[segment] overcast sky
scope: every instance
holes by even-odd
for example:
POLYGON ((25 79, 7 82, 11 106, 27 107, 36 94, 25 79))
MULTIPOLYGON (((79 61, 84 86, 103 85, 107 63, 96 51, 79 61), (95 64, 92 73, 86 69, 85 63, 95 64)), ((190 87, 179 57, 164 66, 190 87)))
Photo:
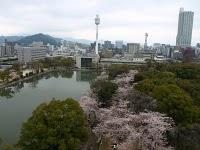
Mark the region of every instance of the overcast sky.
POLYGON ((155 42, 164 43, 175 44, 178 22, 178 15, 180 7, 184 7, 187 10, 195 11, 195 13, 192 44, 195 44, 200 41, 200 0, 0 0, 0 35, 26 35, 39 33, 43 33, 62 38, 67 37, 79 38, 93 40, 95 39, 95 28, 94 19, 96 14, 99 14, 101 19, 100 30, 99 37, 103 40, 122 40, 132 42, 144 43, 144 33, 149 32, 149 43, 157 43, 155 42))

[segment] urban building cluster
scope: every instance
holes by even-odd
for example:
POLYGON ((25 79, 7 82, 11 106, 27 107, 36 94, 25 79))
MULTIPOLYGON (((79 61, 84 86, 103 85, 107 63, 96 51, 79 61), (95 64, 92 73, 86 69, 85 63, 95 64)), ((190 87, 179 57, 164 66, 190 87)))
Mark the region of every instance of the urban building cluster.
POLYGON ((200 58, 200 42, 195 46, 191 46, 194 16, 194 12, 190 11, 186 11, 181 7, 179 14, 178 24, 178 28, 176 40, 176 45, 172 45, 159 43, 155 43, 151 46, 148 45, 148 33, 145 33, 145 38, 143 44, 137 43, 127 43, 122 40, 118 40, 114 42, 107 40, 101 43, 98 38, 98 28, 100 24, 100 19, 98 14, 95 19, 96 29, 96 41, 87 46, 79 43, 70 42, 63 40, 60 46, 58 46, 47 44, 45 45, 41 42, 34 42, 27 46, 23 46, 18 44, 14 42, 10 42, 6 40, 0 47, 0 65, 11 65, 16 62, 23 64, 30 63, 46 57, 56 57, 60 56, 65 57, 72 57, 76 60, 77 68, 87 67, 91 67, 94 63, 100 63, 108 65, 112 63, 142 64, 146 62, 149 59, 153 59, 160 62, 173 61, 181 61, 185 59, 194 58, 200 58))

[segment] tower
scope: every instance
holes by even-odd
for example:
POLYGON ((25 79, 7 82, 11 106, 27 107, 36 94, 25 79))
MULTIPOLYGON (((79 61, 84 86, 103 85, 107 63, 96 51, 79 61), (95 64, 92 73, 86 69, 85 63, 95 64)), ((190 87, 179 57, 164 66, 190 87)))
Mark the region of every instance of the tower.
POLYGON ((178 29, 178 31, 176 41, 176 45, 180 47, 187 47, 191 46, 192 34, 193 26, 194 12, 190 11, 184 11, 184 8, 181 8, 179 12, 178 29))
POLYGON ((100 20, 99 15, 96 15, 95 21, 96 27, 96 44, 95 53, 98 54, 98 25, 100 24, 100 20))
POLYGON ((144 50, 147 50, 147 45, 148 33, 145 33, 145 39, 144 50))

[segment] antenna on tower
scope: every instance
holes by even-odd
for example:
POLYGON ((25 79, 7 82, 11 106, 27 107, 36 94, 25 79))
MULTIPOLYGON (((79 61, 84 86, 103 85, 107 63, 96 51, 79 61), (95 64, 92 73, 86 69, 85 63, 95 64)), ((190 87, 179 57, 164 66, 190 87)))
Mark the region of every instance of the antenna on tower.
POLYGON ((100 23, 100 20, 99 15, 96 15, 95 21, 96 27, 96 46, 95 51, 97 55, 98 53, 98 27, 100 23))

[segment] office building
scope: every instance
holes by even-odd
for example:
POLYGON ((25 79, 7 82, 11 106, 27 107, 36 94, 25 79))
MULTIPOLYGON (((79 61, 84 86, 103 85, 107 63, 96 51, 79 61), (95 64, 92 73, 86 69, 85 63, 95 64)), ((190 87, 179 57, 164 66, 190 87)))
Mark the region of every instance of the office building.
POLYGON ((99 56, 97 55, 86 56, 76 55, 75 60, 76 58, 76 67, 80 69, 83 68, 91 68, 96 66, 99 62, 99 56))
POLYGON ((178 30, 176 41, 176 45, 180 47, 190 47, 191 45, 192 36, 193 24, 194 12, 189 11, 185 11, 183 10, 185 9, 181 8, 179 13, 178 30))
POLYGON ((34 43, 27 47, 21 47, 23 46, 16 45, 15 48, 17 51, 18 61, 23 64, 30 63, 38 60, 43 59, 46 57, 47 49, 47 47, 43 45, 43 42, 32 42, 34 43))
POLYGON ((161 44, 159 43, 154 43, 153 45, 153 49, 157 49, 156 50, 160 48, 161 44))
POLYGON ((123 41, 116 41, 115 43, 115 47, 118 49, 123 49, 123 41))
POLYGON ((104 41, 104 43, 103 48, 106 49, 112 49, 112 45, 111 41, 104 41))
POLYGON ((12 57, 16 55, 16 52, 14 48, 15 43, 11 42, 8 42, 6 39, 5 41, 0 47, 0 57, 12 57))
POLYGON ((128 54, 130 54, 134 55, 139 52, 140 48, 140 44, 138 43, 127 43, 127 48, 128 54))

